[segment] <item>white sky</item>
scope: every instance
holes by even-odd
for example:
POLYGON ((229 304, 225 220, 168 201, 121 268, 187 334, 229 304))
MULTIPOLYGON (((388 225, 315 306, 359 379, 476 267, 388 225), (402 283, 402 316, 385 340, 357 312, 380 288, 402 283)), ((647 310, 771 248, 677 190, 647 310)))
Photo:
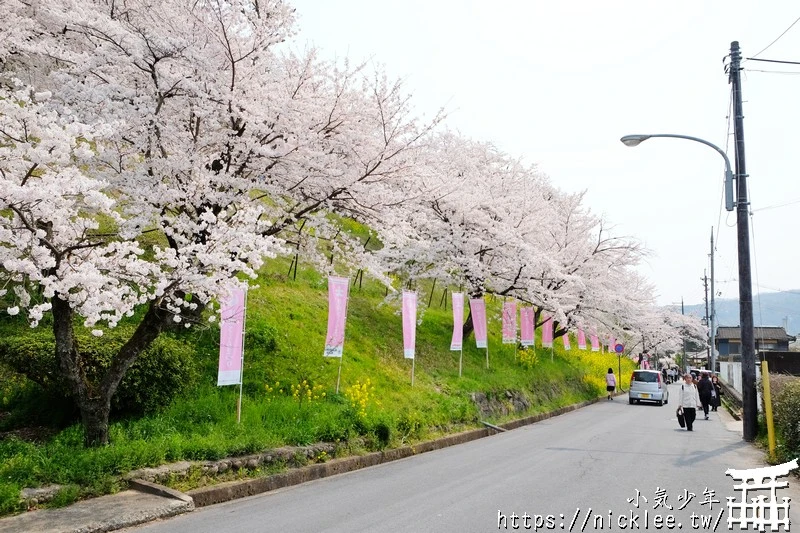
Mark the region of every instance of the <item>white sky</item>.
MULTIPOLYGON (((616 233, 635 236, 653 252, 642 270, 657 287, 659 303, 700 303, 704 297, 701 278, 708 263, 710 228, 720 226, 716 260, 717 291, 724 298, 738 297, 735 213, 721 212, 723 159, 710 148, 684 140, 652 139, 635 148, 626 148, 618 139, 628 133, 675 133, 700 137, 726 148, 730 91, 722 61, 734 39, 740 42, 744 57, 751 57, 781 34, 800 14, 797 0, 590 1, 496 0, 491 2, 458 0, 293 0, 299 20, 298 46, 315 45, 330 55, 385 64, 390 75, 404 78, 421 114, 430 115, 443 106, 451 111, 447 124, 468 136, 493 142, 504 151, 538 165, 561 190, 587 190, 586 205, 616 225, 616 233)), ((800 200, 797 155, 800 151, 800 75, 743 72, 746 155, 753 214, 753 278, 763 291, 799 289, 798 204, 758 211, 769 206, 800 200)), ((800 61, 800 22, 758 58, 800 61)), ((800 66, 747 61, 745 69, 800 72, 800 66)), ((732 122, 728 155, 734 160, 732 122)))

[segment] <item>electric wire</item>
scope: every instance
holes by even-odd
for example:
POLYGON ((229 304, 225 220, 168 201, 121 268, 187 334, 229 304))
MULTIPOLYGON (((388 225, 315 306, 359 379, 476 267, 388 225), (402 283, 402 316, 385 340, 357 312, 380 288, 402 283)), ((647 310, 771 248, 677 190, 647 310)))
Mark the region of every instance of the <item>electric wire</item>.
POLYGON ((796 199, 798 200, 793 200, 788 202, 766 206, 751 210, 752 212, 756 212, 784 207, 800 203, 800 199, 796 199))
POLYGON ((765 47, 757 53, 752 56, 755 58, 775 44, 779 40, 790 30, 791 30, 794 25, 800 22, 800 17, 794 20, 782 33, 765 47))
POLYGON ((800 75, 800 71, 779 71, 773 70, 753 69, 747 68, 749 69, 743 69, 747 72, 767 73, 769 74, 792 75, 800 75))
POLYGON ((769 59, 764 59, 748 58, 745 60, 750 60, 760 62, 772 63, 783 64, 796 65, 800 65, 800 62, 796 61, 779 60, 769 59))

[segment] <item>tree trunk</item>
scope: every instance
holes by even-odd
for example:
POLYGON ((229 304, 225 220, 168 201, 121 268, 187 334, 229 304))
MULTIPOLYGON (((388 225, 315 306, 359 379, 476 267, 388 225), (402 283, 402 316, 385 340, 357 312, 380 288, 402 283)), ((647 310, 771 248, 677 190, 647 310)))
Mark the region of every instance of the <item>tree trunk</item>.
POLYGON ((111 394, 106 398, 100 398, 82 399, 78 401, 80 411, 84 428, 84 442, 87 447, 106 445, 109 441, 109 422, 111 394))
MULTIPOLYGON (((472 317, 471 308, 470 306, 468 316, 462 328, 462 336, 465 340, 474 330, 474 325, 472 317)), ((477 291, 469 294, 469 299, 475 299, 483 297, 483 291, 477 291)), ((470 301, 467 301, 468 306, 470 301)))
POLYGON ((69 304, 56 295, 51 300, 54 321, 53 326, 57 358, 71 392, 80 410, 83 424, 85 445, 89 447, 108 444, 108 430, 111 400, 129 367, 138 357, 141 352, 148 348, 164 329, 168 320, 168 314, 160 310, 160 300, 152 301, 144 317, 131 337, 114 357, 110 366, 98 382, 91 382, 84 371, 86 364, 85 357, 80 351, 74 335, 74 311, 69 304))
POLYGON ((471 334, 474 329, 474 327, 471 310, 470 311, 467 318, 462 328, 462 338, 465 339, 471 334))

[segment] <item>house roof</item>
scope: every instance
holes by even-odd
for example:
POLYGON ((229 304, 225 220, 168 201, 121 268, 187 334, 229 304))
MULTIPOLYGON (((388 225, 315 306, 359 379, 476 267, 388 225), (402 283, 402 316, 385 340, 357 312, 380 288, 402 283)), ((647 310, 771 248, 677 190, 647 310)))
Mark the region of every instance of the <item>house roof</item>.
MULTIPOLYGON (((756 340, 765 339, 765 340, 790 341, 795 340, 795 337, 788 335, 783 327, 754 327, 754 336, 756 340)), ((740 326, 732 327, 727 327, 721 326, 717 328, 716 338, 722 340, 741 339, 740 326)))

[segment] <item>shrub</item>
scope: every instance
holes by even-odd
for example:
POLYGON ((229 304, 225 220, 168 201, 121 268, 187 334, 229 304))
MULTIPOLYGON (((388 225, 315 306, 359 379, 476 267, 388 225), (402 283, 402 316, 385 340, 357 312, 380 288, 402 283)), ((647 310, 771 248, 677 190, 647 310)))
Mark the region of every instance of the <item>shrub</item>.
POLYGON ((781 458, 788 459, 795 458, 800 451, 800 380, 794 380, 783 384, 773 398, 773 409, 777 434, 781 435, 781 444, 778 451, 781 458))
MULTIPOLYGON (((194 385, 198 377, 191 347, 173 337, 162 335, 133 363, 123 379, 113 400, 113 407, 117 412, 130 413, 149 412, 166 405, 176 396, 194 385)), ((38 330, 24 335, 6 337, 0 340, 0 357, 9 368, 38 384, 56 406, 61 401, 69 406, 71 411, 72 402, 64 402, 70 395, 70 390, 62 376, 55 352, 55 344, 52 333, 38 330)), ((87 377, 94 381, 109 367, 113 357, 127 339, 126 331, 113 331, 102 338, 78 334, 78 345, 80 350, 89 355, 90 364, 85 370, 87 377)))
POLYGON ((115 397, 115 407, 121 411, 151 412, 169 404, 172 399, 190 389, 195 385, 198 375, 191 347, 177 339, 162 335, 143 353, 131 367, 122 381, 115 397))
POLYGON ((5 483, 0 480, 0 516, 13 513, 24 510, 24 507, 20 500, 20 489, 17 485, 5 483))

